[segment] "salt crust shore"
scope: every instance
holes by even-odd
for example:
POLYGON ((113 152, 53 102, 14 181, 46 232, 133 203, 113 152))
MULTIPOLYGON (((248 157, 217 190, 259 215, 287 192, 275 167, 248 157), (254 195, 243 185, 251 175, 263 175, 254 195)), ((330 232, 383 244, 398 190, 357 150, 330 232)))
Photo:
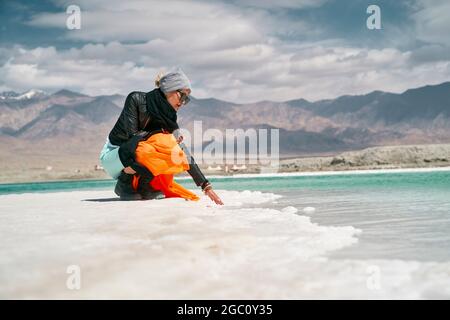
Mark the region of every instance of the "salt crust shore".
POLYGON ((253 191, 230 191, 218 190, 226 205, 222 207, 214 206, 205 196, 198 202, 188 202, 181 199, 167 199, 155 201, 117 202, 112 191, 84 191, 0 195, 0 298, 36 298, 63 299, 88 298, 161 299, 232 299, 355 298, 450 298, 450 263, 442 263, 393 260, 335 260, 327 258, 327 254, 350 245, 358 245, 358 235, 361 231, 351 226, 339 227, 317 225, 302 213, 302 208, 288 207, 278 210, 268 208, 269 204, 280 199, 278 195, 253 191), (81 289, 68 290, 66 283, 71 274, 66 273, 68 266, 78 266, 81 271, 81 289))

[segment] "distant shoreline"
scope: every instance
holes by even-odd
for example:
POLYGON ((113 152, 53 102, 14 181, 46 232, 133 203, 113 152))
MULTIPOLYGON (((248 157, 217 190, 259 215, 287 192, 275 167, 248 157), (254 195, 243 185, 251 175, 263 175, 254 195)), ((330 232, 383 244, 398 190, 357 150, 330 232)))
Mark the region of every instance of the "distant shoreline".
MULTIPOLYGON (((450 166, 445 167, 437 167, 415 168, 403 168, 381 169, 361 169, 345 170, 323 171, 288 172, 260 173, 240 173, 224 175, 208 175, 208 179, 230 179, 237 178, 241 179, 250 178, 278 177, 315 176, 347 175, 379 174, 404 173, 415 173, 438 172, 446 172, 450 171, 450 166)), ((31 181, 9 182, 1 182, 0 185, 26 184, 39 183, 54 183, 92 181, 110 181, 114 179, 108 178, 103 179, 99 178, 92 178, 88 179, 75 179, 53 180, 31 181)), ((188 180, 192 177, 184 175, 174 177, 178 180, 188 180)))
MULTIPOLYGON (((302 176, 317 176, 340 175, 365 174, 395 173, 408 173, 427 172, 431 172, 450 171, 450 166, 446 167, 438 167, 416 168, 408 168, 386 169, 371 169, 361 170, 362 169, 347 170, 323 171, 295 172, 263 173, 255 174, 241 174, 217 176, 211 175, 207 177, 211 178, 235 178, 268 177, 279 177, 302 176)), ((187 179, 190 177, 182 177, 187 179)))
MULTIPOLYGON (((280 159, 273 167, 256 164, 249 164, 245 166, 222 165, 218 168, 199 164, 206 177, 234 177, 247 176, 251 177, 278 176, 303 176, 359 173, 400 172, 408 172, 447 171, 450 166, 450 144, 435 144, 431 145, 418 145, 396 146, 373 147, 360 150, 343 152, 333 156, 315 156, 280 159)), ((6 163, 5 167, 0 173, 0 184, 49 182, 54 181, 80 181, 107 180, 111 178, 100 168, 94 169, 98 165, 96 154, 85 157, 78 157, 62 155, 52 157, 52 163, 48 160, 50 156, 40 157, 21 157, 27 160, 27 164, 16 162, 6 163)), ((185 173, 177 177, 178 179, 191 178, 185 173)))

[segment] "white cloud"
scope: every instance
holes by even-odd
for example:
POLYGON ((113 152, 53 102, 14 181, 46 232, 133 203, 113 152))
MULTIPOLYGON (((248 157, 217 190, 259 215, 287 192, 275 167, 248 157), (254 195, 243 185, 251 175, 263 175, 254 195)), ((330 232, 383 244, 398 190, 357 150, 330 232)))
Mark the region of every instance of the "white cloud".
POLYGON ((417 38, 425 42, 441 44, 450 45, 450 39, 449 35, 450 31, 450 2, 447 0, 417 0, 417 4, 418 10, 412 16, 416 24, 416 28, 417 38))
MULTIPOLYGON (((245 17, 250 10, 245 11, 239 10, 234 6, 212 1, 208 2, 165 1, 164 3, 151 1, 123 1, 115 0, 103 2, 89 1, 76 1, 81 9, 81 30, 67 30, 66 35, 70 38, 96 42, 123 41, 140 41, 145 42, 157 38, 175 42, 181 45, 191 45, 207 47, 233 47, 262 40, 262 35, 245 17)), ((68 16, 63 10, 59 13, 41 13, 34 16, 28 23, 33 26, 46 27, 58 27, 62 29, 66 27, 65 20, 68 16)))
POLYGON ((237 2, 241 5, 264 8, 269 9, 277 8, 298 9, 314 7, 320 7, 329 0, 280 0, 276 1, 270 0, 239 0, 235 2, 237 2))
POLYGON ((89 44, 79 49, 57 50, 52 47, 27 50, 20 47, 11 48, 11 59, 1 67, 3 85, 22 90, 37 88, 46 90, 66 87, 89 94, 126 93, 133 90, 149 90, 153 88, 153 78, 161 68, 167 69, 174 65, 181 65, 192 79, 195 97, 212 97, 239 102, 247 102, 259 100, 288 100, 302 97, 313 100, 341 95, 362 93, 377 89, 398 92, 413 87, 450 80, 450 69, 448 61, 432 62, 417 64, 411 64, 411 53, 392 49, 372 50, 364 48, 309 46, 299 46, 293 55, 291 44, 287 49, 282 46, 254 45, 246 46, 236 49, 205 52, 188 53, 182 58, 171 57, 169 51, 166 57, 161 51, 161 47, 171 51, 171 45, 158 41, 145 44, 128 44, 114 43, 94 45, 89 44), (151 51, 156 50, 162 54, 153 56, 151 51))
POLYGON ((0 68, 2 75, 2 86, 21 91, 31 88, 40 88, 46 90, 56 90, 62 88, 67 88, 94 95, 116 93, 122 93, 133 88, 144 90, 152 85, 152 77, 158 70, 150 67, 138 66, 133 62, 127 61, 112 63, 104 57, 100 58, 96 57, 88 59, 83 58, 83 50, 56 51, 54 47, 26 50, 22 48, 12 49, 14 56, 0 68))
MULTIPOLYGON (((66 31, 69 37, 93 41, 79 48, 59 49, 52 47, 25 48, 18 46, 8 49, 0 48, 0 88, 23 90, 34 88, 46 90, 65 88, 76 90, 92 95, 114 93, 126 94, 133 90, 152 90, 153 79, 159 70, 181 65, 192 80, 194 97, 211 97, 238 102, 248 102, 260 100, 284 100, 303 98, 312 100, 335 97, 344 94, 358 94, 375 90, 402 91, 411 87, 442 82, 450 80, 449 58, 433 59, 418 58, 414 51, 403 51, 394 48, 374 49, 344 46, 337 40, 330 39, 321 42, 303 43, 282 40, 275 36, 288 29, 289 21, 283 19, 284 15, 271 15, 265 10, 268 2, 258 2, 259 7, 250 9, 220 2, 200 1, 189 3, 178 1, 164 2, 164 5, 149 5, 147 1, 96 1, 78 0, 82 13, 82 30, 66 31), (124 40, 134 40, 139 42, 130 44, 124 40)), ((66 15, 42 14, 33 18, 30 24, 42 26, 61 26, 61 20, 66 15)), ((277 6, 286 8, 296 5, 303 7, 313 5, 313 1, 282 1, 277 6)), ((295 26, 297 32, 313 32, 306 23, 299 21, 295 26)), ((258 6, 250 0, 246 6, 258 6)))

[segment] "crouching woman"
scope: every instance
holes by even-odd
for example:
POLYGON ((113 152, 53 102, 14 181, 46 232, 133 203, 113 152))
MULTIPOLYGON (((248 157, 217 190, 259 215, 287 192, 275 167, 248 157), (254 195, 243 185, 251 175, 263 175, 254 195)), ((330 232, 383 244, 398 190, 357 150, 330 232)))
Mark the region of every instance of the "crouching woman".
MULTIPOLYGON (((175 148, 173 141, 179 142, 188 163, 181 167, 177 167, 173 173, 181 168, 189 173, 197 186, 201 187, 205 194, 213 201, 218 204, 223 204, 221 199, 214 191, 211 184, 203 174, 177 135, 179 127, 177 121, 177 111, 190 101, 191 85, 189 80, 182 70, 178 68, 162 76, 158 76, 155 82, 156 88, 149 92, 132 92, 127 97, 122 111, 115 125, 108 136, 100 155, 100 160, 104 169, 112 178, 117 179, 115 193, 123 200, 136 200, 157 198, 169 194, 169 190, 181 190, 177 184, 171 183, 172 188, 164 189, 161 185, 164 179, 154 177, 165 174, 157 170, 152 172, 152 163, 158 162, 156 153, 148 152, 148 145, 153 145, 162 141, 172 141, 171 149, 175 148), (160 135, 170 134, 171 138, 160 135)), ((191 200, 195 200, 193 196, 191 200)))

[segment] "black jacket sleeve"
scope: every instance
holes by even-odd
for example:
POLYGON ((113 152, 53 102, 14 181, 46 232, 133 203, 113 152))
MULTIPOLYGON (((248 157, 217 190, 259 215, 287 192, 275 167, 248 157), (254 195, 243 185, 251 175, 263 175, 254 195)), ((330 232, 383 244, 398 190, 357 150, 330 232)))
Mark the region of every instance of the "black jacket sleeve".
POLYGON ((194 159, 191 155, 189 151, 184 144, 185 143, 180 143, 179 145, 185 153, 187 158, 189 162, 189 166, 190 166, 189 170, 187 171, 193 179, 195 183, 197 186, 201 186, 203 190, 205 185, 209 182, 203 174, 194 159))
POLYGON ((129 133, 130 136, 134 136, 139 130, 138 106, 138 105, 134 97, 133 93, 132 93, 127 96, 124 107, 123 111, 124 113, 125 125, 125 129, 127 133, 129 133))
POLYGON ((127 97, 124 104, 124 107, 119 117, 109 135, 109 139, 112 144, 119 146, 123 143, 127 141, 136 134, 139 130, 144 128, 139 128, 139 100, 141 95, 137 92, 131 92, 127 97))

